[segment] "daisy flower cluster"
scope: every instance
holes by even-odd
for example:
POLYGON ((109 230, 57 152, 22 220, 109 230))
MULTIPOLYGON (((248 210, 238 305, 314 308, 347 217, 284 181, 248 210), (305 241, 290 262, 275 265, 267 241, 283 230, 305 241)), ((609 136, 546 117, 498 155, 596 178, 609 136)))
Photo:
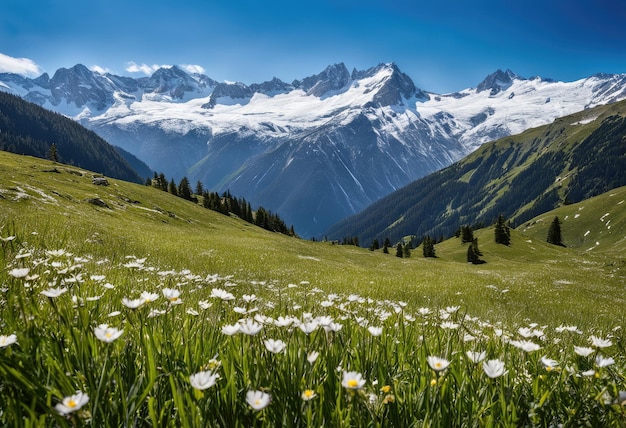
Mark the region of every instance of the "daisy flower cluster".
POLYGON ((296 283, 242 279, 230 275, 202 274, 151 266, 147 259, 129 255, 119 262, 74 255, 67 250, 20 250, 2 275, 0 342, 0 371, 3 375, 0 403, 0 420, 10 426, 22 405, 13 397, 35 397, 25 405, 56 416, 59 425, 90 421, 95 426, 122 426, 129 418, 149 425, 216 426, 280 426, 286 421, 295 426, 354 425, 406 426, 421 420, 443 426, 500 420, 503 424, 525 426, 569 424, 574 419, 595 426, 624 422, 624 337, 620 327, 604 330, 538 324, 526 319, 514 327, 472 316, 459 305, 433 307, 402 301, 374 299, 357 293, 341 294, 327 291, 306 280, 296 283), (37 391, 50 391, 50 398, 37 396, 27 385, 37 385, 37 391), (32 369, 19 374, 26 361, 32 369))

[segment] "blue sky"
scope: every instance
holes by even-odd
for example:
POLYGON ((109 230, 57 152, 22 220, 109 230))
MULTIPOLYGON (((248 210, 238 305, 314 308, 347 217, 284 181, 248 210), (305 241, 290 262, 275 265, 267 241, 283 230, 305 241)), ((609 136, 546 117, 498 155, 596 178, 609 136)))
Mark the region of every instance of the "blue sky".
POLYGON ((421 89, 443 93, 476 86, 485 76, 499 68, 508 68, 525 77, 538 75, 566 81, 576 80, 598 72, 626 74, 626 6, 622 0, 527 0, 523 1, 417 0, 300 0, 296 1, 274 0, 175 0, 1 0, 0 5, 0 71, 29 72, 31 76, 80 63, 92 68, 97 67, 117 74, 141 76, 155 66, 178 64, 199 66, 213 79, 257 83, 276 77, 288 82, 320 72, 329 64, 344 62, 348 68, 365 69, 384 62, 395 62, 421 89))

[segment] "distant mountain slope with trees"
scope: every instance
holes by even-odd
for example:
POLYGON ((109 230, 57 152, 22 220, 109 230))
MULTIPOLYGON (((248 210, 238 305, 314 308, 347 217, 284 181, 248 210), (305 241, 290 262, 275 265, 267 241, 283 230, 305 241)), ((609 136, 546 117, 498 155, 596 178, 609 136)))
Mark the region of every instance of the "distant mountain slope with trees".
POLYGON ((25 101, 21 98, 0 91, 0 150, 43 158, 54 158, 53 160, 91 170, 111 177, 134 182, 143 182, 144 180, 116 149, 92 131, 88 130, 76 122, 62 115, 47 110, 35 104, 25 101))
POLYGON ((346 236, 356 236, 363 246, 376 239, 380 241, 388 237, 394 242, 408 235, 448 238, 463 225, 484 226, 493 224, 501 214, 516 226, 538 215, 562 205, 577 202, 626 184, 626 103, 620 102, 599 107, 555 120, 552 124, 529 130, 523 133, 486 144, 467 157, 444 169, 414 182, 375 203, 362 212, 344 220, 329 229, 325 235, 331 239, 346 236))

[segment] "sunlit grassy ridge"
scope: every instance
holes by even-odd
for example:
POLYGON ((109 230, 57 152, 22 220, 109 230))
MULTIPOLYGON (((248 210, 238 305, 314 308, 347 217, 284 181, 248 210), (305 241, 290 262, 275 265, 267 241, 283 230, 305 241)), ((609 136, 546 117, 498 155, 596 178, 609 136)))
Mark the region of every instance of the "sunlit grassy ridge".
MULTIPOLYGON (((464 303, 476 314, 486 312, 505 318, 511 315, 509 304, 517 306, 521 300, 532 310, 531 316, 539 322, 578 319, 580 314, 571 312, 567 305, 555 304, 541 295, 526 293, 533 284, 549 295, 555 282, 569 282, 572 275, 582 276, 581 281, 559 290, 562 297, 588 307, 589 311, 601 315, 593 317, 594 321, 613 323, 622 316, 621 308, 614 305, 599 305, 597 301, 619 299, 614 290, 623 285, 623 271, 607 266, 605 257, 597 259, 592 255, 554 247, 545 243, 545 236, 532 237, 532 246, 526 236, 515 234, 509 248, 493 243, 493 230, 488 228, 476 233, 487 264, 469 267, 465 262, 466 247, 454 239, 437 245, 438 260, 430 260, 421 258, 421 248, 415 249, 410 259, 403 259, 350 246, 334 246, 328 243, 314 243, 268 232, 236 219, 224 216, 152 188, 110 179, 110 187, 92 185, 92 173, 36 159, 0 152, 0 183, 2 227, 0 235, 7 236, 14 233, 33 244, 46 248, 67 248, 73 251, 118 260, 128 255, 150 258, 153 263, 173 269, 190 269, 201 274, 216 273, 236 276, 243 280, 276 280, 289 283, 306 280, 330 292, 365 292, 373 297, 396 298, 422 304, 441 306, 464 303), (484 304, 485 286, 489 284, 519 292, 522 298, 484 304), (101 198, 110 208, 98 207, 86 202, 93 198, 101 198), (579 299, 580 290, 586 290, 594 296, 590 302, 579 299), (583 257, 585 270, 579 269, 583 257)), ((624 250, 615 253, 615 260, 624 259, 624 250)), ((564 222, 563 233, 567 242, 569 230, 564 222)), ((623 205, 615 205, 623 213, 623 205)))
POLYGON ((331 237, 357 236, 360 241, 367 244, 376 239, 380 241, 386 237, 395 240, 404 235, 450 237, 460 225, 491 224, 501 215, 519 224, 565 203, 578 202, 603 193, 613 188, 626 185, 626 160, 623 137, 626 132, 626 100, 589 109, 554 120, 552 123, 484 144, 472 153, 449 166, 415 181, 372 204, 361 212, 339 222, 326 232, 331 237))
POLYGON ((561 229, 563 237, 563 243, 568 247, 574 248, 588 254, 597 254, 611 258, 615 256, 623 262, 626 254, 626 210, 624 206, 626 202, 626 186, 610 191, 604 194, 576 204, 566 205, 523 224, 518 228, 533 239, 545 239, 549 227, 555 216, 558 216, 561 222, 561 229))
POLYGON ((513 231, 511 247, 494 244, 492 228, 475 231, 486 264, 474 266, 465 262, 466 248, 457 238, 436 245, 438 259, 423 259, 419 247, 408 260, 355 247, 309 242, 269 232, 148 187, 109 179, 110 186, 95 186, 89 172, 44 161, 0 152, 1 293, 0 352, 0 422, 7 425, 182 426, 409 426, 569 425, 620 426, 626 422, 619 392, 626 390, 624 375, 624 303, 623 252, 601 254, 551 246, 542 238, 513 231), (484 352, 484 361, 473 363, 465 351, 484 352), (204 371, 206 391, 190 376, 204 371), (429 366, 428 356, 446 359, 442 366, 429 366), (500 371, 481 365, 489 359, 503 365, 500 371), (99 197, 109 208, 87 202, 99 197), (246 402, 248 392, 260 391, 254 399, 246 402), (88 394, 88 402, 81 396, 69 397, 77 391, 88 394), (269 338, 283 342, 268 346, 269 338), (574 346, 586 348, 582 357, 574 346))

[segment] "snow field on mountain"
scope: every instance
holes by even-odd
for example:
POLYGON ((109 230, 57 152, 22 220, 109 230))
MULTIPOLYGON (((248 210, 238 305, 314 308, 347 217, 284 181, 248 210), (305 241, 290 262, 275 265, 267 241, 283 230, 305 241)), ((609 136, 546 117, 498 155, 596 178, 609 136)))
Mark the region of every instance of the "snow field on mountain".
POLYGON ((382 70, 374 76, 352 83, 346 88, 326 94, 322 97, 307 95, 303 90, 295 90, 286 94, 278 94, 273 96, 257 93, 251 98, 237 99, 218 98, 218 104, 211 109, 201 107, 209 102, 209 97, 196 98, 183 103, 172 103, 166 100, 151 100, 144 95, 141 101, 135 101, 119 98, 119 102, 102 114, 92 118, 91 123, 116 123, 122 125, 134 122, 149 124, 164 122, 163 129, 176 132, 186 133, 190 127, 208 127, 216 134, 222 132, 233 132, 243 127, 267 132, 267 128, 261 125, 266 122, 288 129, 297 129, 314 128, 338 117, 350 117, 343 116, 344 111, 362 106, 372 100, 377 88, 383 84, 390 71, 382 70))

